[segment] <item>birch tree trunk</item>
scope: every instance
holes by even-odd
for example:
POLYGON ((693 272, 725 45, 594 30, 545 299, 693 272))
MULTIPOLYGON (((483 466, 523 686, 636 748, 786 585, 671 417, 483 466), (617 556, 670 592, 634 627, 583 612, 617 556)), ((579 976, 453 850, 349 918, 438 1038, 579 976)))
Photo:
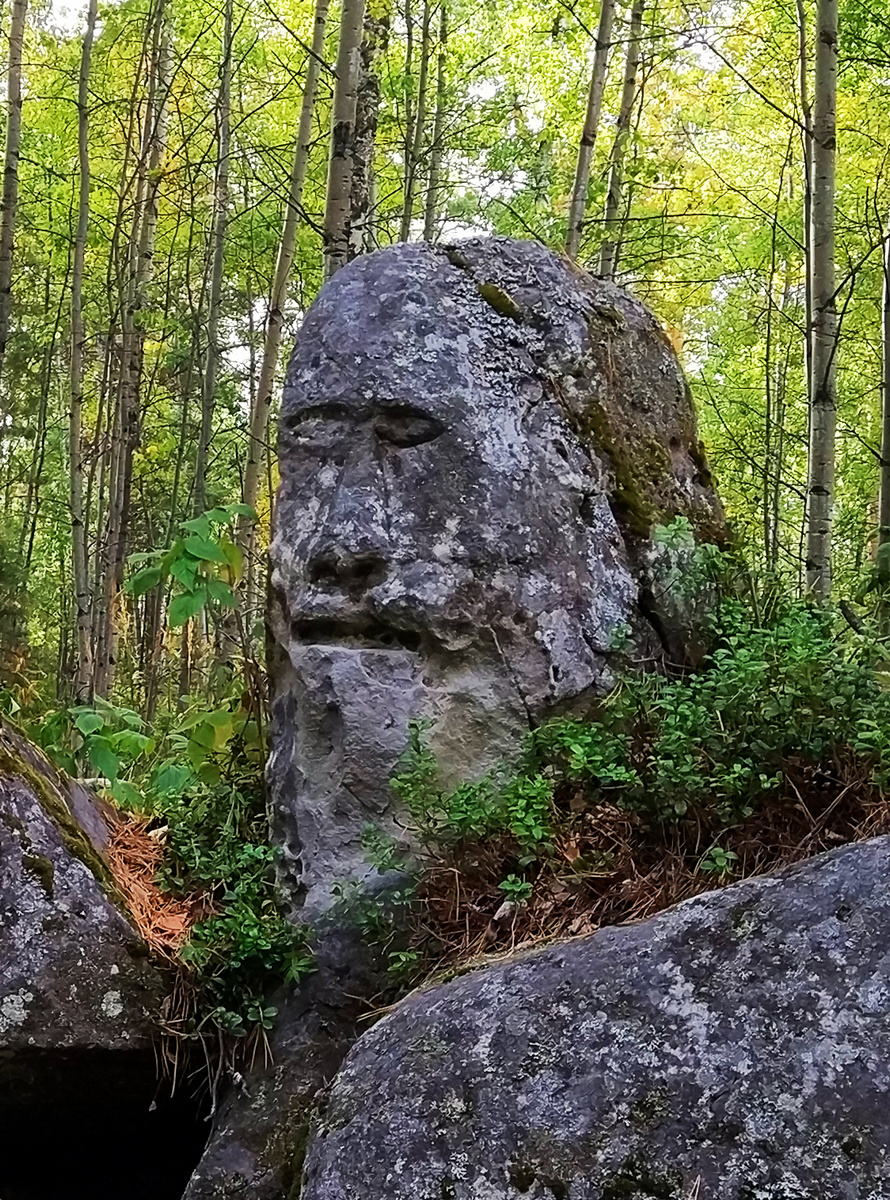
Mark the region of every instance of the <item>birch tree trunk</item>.
POLYGON ((836 407, 835 363, 837 324, 835 292, 834 231, 838 22, 838 0, 817 0, 813 135, 812 234, 813 324, 812 383, 807 494, 807 528, 806 569, 808 590, 818 599, 827 600, 831 592, 831 541, 834 483, 836 407))
MULTIPOLYGON (((268 425, 278 362, 289 282, 294 259, 300 207, 307 170, 312 137, 312 123, 324 44, 326 24, 330 0, 316 0, 312 43, 303 90, 296 148, 270 299, 256 398, 252 408, 247 461, 245 467, 242 497, 244 503, 256 509, 268 437, 268 425)), ((248 599, 252 598, 256 567, 256 526, 252 519, 246 518, 239 525, 239 543, 244 551, 247 565, 248 599)))
POLYGON ((888 222, 883 251, 882 330, 882 376, 881 380, 882 426, 881 444, 878 524, 879 528, 876 567, 880 598, 880 615, 882 632, 886 633, 890 627, 890 217, 888 222))
POLYGON ((117 636, 117 609, 128 547, 133 458, 139 436, 144 337, 143 314, 145 285, 150 277, 153 259, 167 95, 169 88, 169 41, 165 26, 165 0, 160 0, 145 35, 150 45, 148 90, 135 175, 133 211, 129 238, 122 253, 120 360, 113 417, 111 423, 111 449, 108 470, 108 500, 101 560, 101 596, 95 623, 93 691, 100 696, 107 696, 113 679, 117 636))
POLYGON ((426 128, 427 94, 429 69, 431 8, 430 0, 424 0, 421 30, 421 54, 418 72, 417 94, 413 117, 411 141, 405 163, 403 208, 400 230, 400 241, 409 241, 414 212, 416 187, 426 128))
POLYGON ((600 120, 603 94, 605 84, 615 8, 615 0, 601 0, 600 17, 596 36, 594 58, 589 88, 586 114, 580 142, 575 175, 570 201, 566 247, 566 252, 573 258, 578 257, 583 230, 593 154, 600 120))
POLYGON ((624 81, 615 137, 611 151, 608 190, 604 216, 604 228, 605 234, 600 253, 599 274, 611 279, 615 271, 618 245, 617 227, 620 217, 623 199, 623 184, 624 162, 636 95, 637 76, 640 56, 642 22, 645 0, 634 0, 631 12, 625 61, 624 81))
POLYGON ((92 595, 89 579, 86 516, 84 508, 82 437, 83 377, 84 348, 86 339, 82 308, 82 299, 85 252, 89 221, 91 181, 89 153, 89 86, 92 50, 97 12, 97 0, 89 0, 86 29, 83 40, 78 86, 78 150, 79 198, 72 273, 69 436, 69 461, 76 658, 74 696, 78 704, 90 703, 93 682, 92 595))
POLYGON ((812 171, 813 135, 812 110, 809 95, 809 62, 807 40, 807 21, 804 0, 797 0, 799 98, 801 113, 801 137, 803 188, 803 237, 805 288, 805 327, 804 358, 808 412, 812 403, 813 387, 812 362, 813 330, 813 289, 812 266, 812 171))
POLYGON ((231 93, 233 0, 226 0, 218 108, 218 144, 214 199, 211 268, 206 332, 207 338, 202 387, 201 423, 196 458, 192 507, 197 515, 207 508, 207 471, 220 356, 219 333, 223 272, 229 201, 229 173, 231 138, 231 93))
POLYGON ((390 16, 385 5, 381 5, 377 15, 365 12, 364 31, 360 54, 360 73, 357 89, 356 116, 353 146, 353 168, 351 185, 348 260, 375 249, 374 217, 375 199, 374 176, 374 160, 380 101, 380 84, 377 74, 377 61, 386 48, 389 36, 390 16))
POLYGON ((436 89, 436 99, 425 210, 423 239, 428 242, 434 241, 440 201, 442 165, 444 157, 444 123, 447 100, 446 91, 447 46, 448 30, 447 0, 441 0, 436 89))
POLYGON ((327 280, 348 261, 357 97, 361 66, 361 49, 365 11, 365 0, 343 0, 336 70, 324 224, 324 275, 327 280))
POLYGON ((18 193, 18 172, 21 142, 22 98, 22 59, 28 0, 12 0, 9 39, 6 119, 7 119, 2 190, 0 197, 0 378, 3 370, 9 335, 12 298, 12 276, 18 193))

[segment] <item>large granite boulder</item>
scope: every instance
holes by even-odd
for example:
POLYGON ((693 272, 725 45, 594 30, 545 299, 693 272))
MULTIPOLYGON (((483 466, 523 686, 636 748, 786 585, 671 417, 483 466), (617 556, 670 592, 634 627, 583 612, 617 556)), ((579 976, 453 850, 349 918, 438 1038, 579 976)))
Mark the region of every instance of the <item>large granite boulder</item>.
POLYGON ((362 1037, 348 1056, 308 1151, 301 1200, 812 1200, 882 1200, 890 1195, 890 838, 849 846, 781 872, 697 897, 643 924, 612 929, 477 972, 406 1000, 362 1037))
POLYGON ((279 489, 271 554, 272 826, 284 855, 283 883, 305 919, 329 907, 334 883, 369 873, 360 839, 367 822, 401 833, 388 781, 415 718, 432 721, 429 737, 446 781, 476 777, 515 751, 523 730, 555 711, 577 706, 611 686, 619 650, 650 661, 663 651, 682 660, 690 622, 678 618, 677 598, 653 582, 657 566, 654 526, 683 514, 705 540, 721 539, 722 518, 700 447, 689 392, 671 345, 649 310, 617 287, 587 275, 537 243, 490 237, 449 246, 397 245, 353 261, 327 284, 305 318, 288 370, 281 415, 279 489))

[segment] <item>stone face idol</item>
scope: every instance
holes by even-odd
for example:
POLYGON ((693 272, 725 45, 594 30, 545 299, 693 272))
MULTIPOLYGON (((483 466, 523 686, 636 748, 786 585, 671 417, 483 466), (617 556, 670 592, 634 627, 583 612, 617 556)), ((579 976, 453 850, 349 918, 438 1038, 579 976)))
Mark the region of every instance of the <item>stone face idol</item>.
POLYGON ((699 455, 687 389, 668 342, 649 313, 614 286, 588 277, 535 243, 488 238, 448 248, 402 244, 356 260, 328 283, 306 317, 287 374, 280 428, 280 484, 272 549, 273 723, 273 825, 289 859, 288 880, 295 902, 324 908, 335 879, 366 873, 359 843, 364 824, 394 822, 388 780, 414 717, 431 718, 430 739, 447 777, 474 777, 515 748, 520 733, 552 711, 608 687, 617 635, 646 655, 658 650, 658 621, 640 607, 649 528, 679 512, 714 524, 720 515, 699 455))

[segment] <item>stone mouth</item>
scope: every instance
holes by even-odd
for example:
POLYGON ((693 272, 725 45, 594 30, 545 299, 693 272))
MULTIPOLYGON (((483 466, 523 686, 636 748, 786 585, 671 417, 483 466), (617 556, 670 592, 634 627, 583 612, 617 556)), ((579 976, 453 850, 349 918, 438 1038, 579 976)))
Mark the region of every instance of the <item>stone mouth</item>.
POLYGON ((350 648, 374 650, 405 651, 415 654, 420 652, 423 636, 415 631, 395 628, 371 617, 346 619, 328 618, 296 619, 292 621, 292 633, 298 641, 308 645, 335 645, 350 648))

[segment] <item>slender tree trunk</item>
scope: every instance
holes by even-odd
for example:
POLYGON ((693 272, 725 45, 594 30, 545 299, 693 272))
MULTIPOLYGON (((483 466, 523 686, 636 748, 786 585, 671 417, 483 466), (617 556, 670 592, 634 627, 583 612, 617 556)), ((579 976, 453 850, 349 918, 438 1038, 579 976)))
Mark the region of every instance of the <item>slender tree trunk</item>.
POLYGON ((448 24, 447 0, 441 0, 438 54, 437 61, 436 101, 426 198, 423 239, 429 242, 434 242, 440 201, 442 166, 444 155, 444 123, 447 103, 446 80, 448 24))
POLYGON ((583 230, 592 161, 601 113, 603 93, 607 75, 607 69, 615 7, 615 0, 601 0, 600 17, 596 36, 594 58, 588 94, 587 109, 578 153, 575 176, 570 201, 566 242, 566 252, 573 257, 578 257, 583 230))
POLYGON ((366 12, 364 22, 364 33, 360 55, 361 64, 357 95, 352 178, 351 182, 348 260, 375 249, 374 212, 375 207, 374 160, 380 101, 380 85, 377 73, 377 59, 386 48, 389 36, 390 14, 382 4, 377 15, 366 12))
POLYGON ((414 213, 416 192, 426 128, 427 98, 430 52, 431 0, 424 0, 421 30, 421 53, 418 71, 417 93, 413 116, 411 141, 404 169, 404 196, 400 232, 400 241, 409 241, 414 213))
POLYGON ((193 490, 195 513, 203 512, 207 506, 207 471, 220 356, 219 333, 224 257, 229 205, 229 171, 231 127, 232 18, 233 14, 232 0, 226 0, 218 111, 218 148, 214 200, 214 213, 210 286, 207 321, 207 343, 202 388, 202 411, 193 490))
POLYGON ((622 95, 615 137, 611 151, 608 190, 604 218, 605 237, 601 247, 599 273, 606 278, 611 278, 615 270, 618 244, 617 227, 622 210, 623 196, 623 172, 627 141, 630 129, 636 94, 637 77, 640 55, 642 22, 645 0, 634 0, 630 18, 622 95))
MULTIPOLYGON (((255 510, 257 504, 268 437, 268 427, 284 321, 284 312, 295 251, 300 209, 307 171, 312 138, 312 125, 330 0, 316 0, 312 43, 303 90, 296 148, 271 292, 256 397, 251 413, 248 451, 242 491, 243 502, 255 510)), ((246 558, 248 604, 252 605, 256 575, 256 522, 251 518, 244 518, 239 524, 238 539, 246 558)))
POLYGON ((835 361, 837 334, 837 316, 835 298, 834 231, 838 25, 838 0, 818 0, 817 9, 813 130, 812 245, 813 307, 813 367, 807 496, 807 587, 817 599, 828 599, 831 592, 831 541, 834 483, 836 407, 835 361))
POLYGON ((21 142, 22 100, 22 60, 28 0, 11 0, 11 9, 7 87, 6 131, 2 193, 0 197, 0 378, 4 367, 11 318, 13 261, 18 193, 18 172, 21 142))
POLYGON ((343 0, 333 105, 330 153, 324 223, 324 275, 328 279, 348 261, 352 188, 354 164, 354 144, 358 89, 361 69, 361 49, 365 11, 365 0, 343 0))
POLYGON ((123 270, 120 274, 121 310, 118 372, 114 410, 111 421, 107 513, 103 543, 101 593, 95 629, 93 692, 106 697, 112 685, 116 650, 119 594, 123 578, 128 544, 133 458, 139 438, 144 337, 144 291, 151 273, 157 217, 157 192, 160 182, 166 102, 169 85, 169 44, 165 26, 165 0, 159 0, 146 34, 149 80, 134 183, 134 203, 129 238, 123 252, 123 270))
POLYGON ((813 290, 812 267, 812 176, 813 134, 812 111, 809 94, 809 65, 805 0, 797 0, 799 95, 801 114, 801 137, 803 188, 803 238, 805 289, 805 330, 804 355, 808 412, 812 401, 813 390, 812 363, 813 329, 813 290))
POLYGON ((888 222, 883 251, 882 338, 882 377, 881 381, 882 423, 878 524, 879 528, 876 565, 880 596, 880 611, 882 632, 886 633, 890 627, 890 217, 888 222))

